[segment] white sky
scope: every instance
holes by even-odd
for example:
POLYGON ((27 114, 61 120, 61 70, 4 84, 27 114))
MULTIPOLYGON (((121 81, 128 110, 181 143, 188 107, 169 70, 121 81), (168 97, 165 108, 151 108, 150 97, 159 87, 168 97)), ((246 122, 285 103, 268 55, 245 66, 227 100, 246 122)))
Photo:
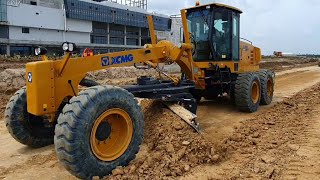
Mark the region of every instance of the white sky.
MULTIPOLYGON (((215 2, 222 3, 234 6, 241 9, 244 12, 241 16, 241 37, 251 40, 257 46, 261 48, 263 54, 271 54, 275 51, 281 51, 289 53, 303 54, 305 53, 316 54, 320 54, 320 0, 210 0, 202 0, 201 4, 215 2)), ((170 15, 179 14, 182 8, 194 6, 196 0, 188 0, 184 1, 180 0, 149 0, 148 5, 149 11, 170 15)))

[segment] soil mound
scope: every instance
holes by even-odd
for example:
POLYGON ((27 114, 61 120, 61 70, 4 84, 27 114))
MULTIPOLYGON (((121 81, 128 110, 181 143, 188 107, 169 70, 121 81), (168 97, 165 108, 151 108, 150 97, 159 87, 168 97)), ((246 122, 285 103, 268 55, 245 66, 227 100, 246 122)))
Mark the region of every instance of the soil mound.
POLYGON ((130 163, 128 167, 119 167, 113 171, 111 176, 104 177, 107 179, 152 179, 175 178, 183 175, 189 172, 193 168, 201 164, 213 164, 223 160, 223 152, 206 140, 185 123, 176 115, 168 109, 164 108, 162 104, 149 101, 143 101, 144 112, 145 116, 145 131, 144 144, 136 159, 130 163))
POLYGON ((25 74, 25 70, 23 69, 6 69, 0 73, 0 92, 12 92, 17 90, 26 85, 25 74))

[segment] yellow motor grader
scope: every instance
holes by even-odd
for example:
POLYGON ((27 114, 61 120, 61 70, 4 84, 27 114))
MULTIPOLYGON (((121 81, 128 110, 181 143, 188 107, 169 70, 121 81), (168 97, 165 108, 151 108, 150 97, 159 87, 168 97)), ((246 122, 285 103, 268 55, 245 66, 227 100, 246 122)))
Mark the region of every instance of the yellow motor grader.
POLYGON ((79 178, 91 178, 95 176, 101 177, 109 174, 118 166, 125 166, 134 159, 143 140, 144 128, 144 117, 140 107, 135 97, 155 99, 161 101, 178 103, 190 111, 196 113, 197 103, 201 98, 212 99, 227 94, 233 99, 237 108, 245 112, 254 112, 258 110, 259 105, 266 105, 271 103, 274 89, 274 73, 267 70, 260 70, 259 65, 261 58, 260 49, 247 42, 240 42, 240 9, 221 4, 213 3, 181 10, 181 16, 183 24, 183 43, 177 46, 168 41, 157 41, 152 20, 152 16, 148 17, 150 32, 152 43, 147 45, 142 49, 96 55, 78 58, 72 58, 72 54, 76 48, 75 44, 67 42, 62 45, 65 55, 62 60, 49 60, 46 55, 46 48, 40 47, 35 49, 35 54, 41 56, 42 61, 27 63, 26 68, 26 87, 16 92, 7 105, 5 112, 5 120, 9 133, 19 142, 31 147, 41 147, 54 143, 58 159, 68 171, 79 178), (106 85, 86 81, 85 77, 88 72, 115 67, 131 66, 141 64, 141 63, 158 71, 166 76, 168 80, 155 79, 148 77, 141 77, 137 79, 137 84, 121 87, 106 85), (160 70, 158 63, 177 63, 181 68, 182 74, 181 78, 175 78, 160 70), (89 87, 83 90, 78 85, 85 85, 89 87))

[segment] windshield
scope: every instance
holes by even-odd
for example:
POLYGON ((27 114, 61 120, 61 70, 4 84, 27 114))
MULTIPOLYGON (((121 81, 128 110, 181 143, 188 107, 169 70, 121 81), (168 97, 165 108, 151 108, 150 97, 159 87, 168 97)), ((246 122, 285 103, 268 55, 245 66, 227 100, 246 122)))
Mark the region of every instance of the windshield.
POLYGON ((238 60, 239 54, 239 14, 235 13, 228 9, 217 7, 213 8, 196 9, 192 11, 187 12, 188 28, 191 35, 191 41, 194 45, 195 49, 193 53, 193 59, 196 61, 221 60, 238 60))
POLYGON ((196 49, 194 55, 194 60, 206 60, 210 59, 210 41, 209 32, 210 28, 209 27, 209 23, 211 20, 211 12, 207 9, 199 11, 191 12, 190 12, 187 17, 188 21, 188 27, 189 31, 191 34, 191 40, 193 44, 194 44, 196 49))

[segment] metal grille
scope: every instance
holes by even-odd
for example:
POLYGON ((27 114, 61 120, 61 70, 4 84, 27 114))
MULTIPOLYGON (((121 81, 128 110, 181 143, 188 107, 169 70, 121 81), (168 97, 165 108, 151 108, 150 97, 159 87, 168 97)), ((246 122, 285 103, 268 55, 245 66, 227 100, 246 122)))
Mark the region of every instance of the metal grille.
POLYGON ((139 39, 127 38, 127 45, 131 45, 138 46, 139 44, 139 39))
POLYGON ((124 45, 124 38, 118 37, 110 37, 110 44, 119 45, 124 45))
POLYGON ((106 0, 108 1, 116 3, 125 5, 129 6, 136 7, 144 9, 147 9, 147 0, 106 0))
MULTIPOLYGON (((96 4, 83 1, 75 0, 65 0, 66 12, 68 18, 79 19, 99 22, 110 23, 121 25, 131 26, 136 27, 148 28, 147 15, 143 13, 122 9, 120 9, 103 5, 96 4)), ((154 15, 154 21, 155 29, 165 31, 170 29, 169 25, 170 18, 167 18, 154 15)))
POLYGON ((96 36, 92 35, 91 38, 91 43, 94 44, 108 44, 108 41, 106 36, 96 36))
POLYGON ((16 7, 20 5, 21 1, 22 0, 7 0, 7 5, 10 6, 16 6, 16 7))

